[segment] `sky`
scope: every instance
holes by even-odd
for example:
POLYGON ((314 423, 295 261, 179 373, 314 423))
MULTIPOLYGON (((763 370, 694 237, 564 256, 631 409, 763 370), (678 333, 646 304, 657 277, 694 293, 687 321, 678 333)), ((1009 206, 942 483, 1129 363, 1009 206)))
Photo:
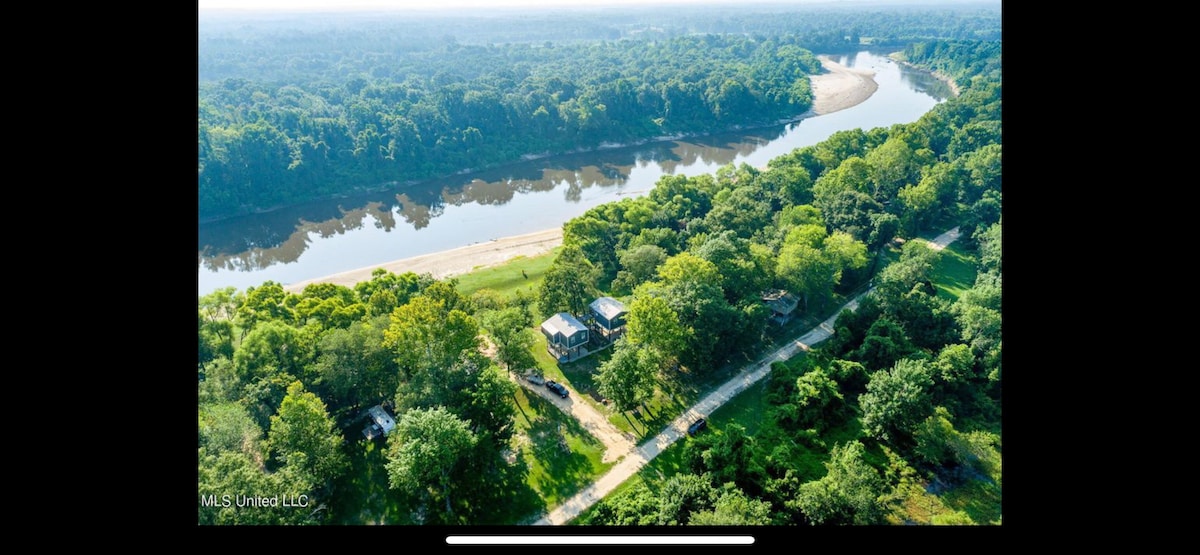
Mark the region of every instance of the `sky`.
MULTIPOLYGON (((198 0, 199 10, 216 9, 322 10, 335 9, 431 9, 497 7, 524 7, 610 5, 682 4, 719 3, 729 4, 736 0, 198 0)), ((830 3, 838 0, 752 0, 756 3, 830 3)), ((898 3, 897 0, 840 0, 844 3, 898 3)), ((954 0, 925 0, 925 3, 946 2, 954 0)))

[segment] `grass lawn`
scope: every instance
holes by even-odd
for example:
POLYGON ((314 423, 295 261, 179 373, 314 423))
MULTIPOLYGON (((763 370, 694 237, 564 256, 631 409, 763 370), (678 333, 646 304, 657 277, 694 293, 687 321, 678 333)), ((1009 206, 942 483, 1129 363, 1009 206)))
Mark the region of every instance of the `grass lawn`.
POLYGON ((747 435, 752 436, 757 433, 765 415, 765 403, 763 399, 766 392, 766 386, 768 377, 743 391, 711 414, 707 418, 711 429, 723 429, 733 422, 745 427, 747 435))
MULTIPOLYGON (((689 439, 685 437, 653 459, 636 473, 608 494, 606 498, 611 498, 632 489, 645 486, 654 491, 658 491, 662 483, 671 476, 684 472, 691 472, 684 467, 683 449, 676 447, 685 443, 689 439)), ((578 516, 567 523, 569 525, 586 525, 590 524, 591 515, 595 512, 596 505, 592 505, 578 516)))
POLYGON ((993 482, 985 480, 971 480, 964 484, 951 489, 942 495, 942 501, 951 509, 965 512, 975 524, 984 525, 1001 525, 1002 504, 1001 487, 993 482))
POLYGON ((974 285, 977 272, 977 260, 973 255, 966 253, 960 249, 957 243, 952 243, 941 251, 940 255, 936 260, 930 276, 936 287, 938 296, 952 302, 957 300, 960 294, 974 285))
POLYGON ((473 293, 481 289, 492 289, 505 298, 510 298, 519 290, 524 289, 527 294, 534 295, 541 283, 544 274, 562 247, 558 247, 547 253, 532 257, 518 256, 498 266, 477 269, 456 277, 458 281, 458 289, 461 294, 468 297, 473 293))
MULTIPOLYGON (((543 502, 541 509, 558 505, 597 479, 616 463, 601 463, 604 446, 576 421, 545 400, 520 388, 517 393, 518 409, 515 420, 517 430, 512 441, 513 448, 528 468, 526 482, 538 495, 543 502)), ((538 515, 525 512, 513 515, 515 524, 535 520, 538 515)))
POLYGON ((354 441, 348 448, 350 467, 338 484, 338 494, 333 497, 332 522, 337 524, 356 525, 412 524, 410 517, 403 511, 406 506, 397 493, 390 489, 386 469, 386 444, 381 438, 373 441, 354 441))

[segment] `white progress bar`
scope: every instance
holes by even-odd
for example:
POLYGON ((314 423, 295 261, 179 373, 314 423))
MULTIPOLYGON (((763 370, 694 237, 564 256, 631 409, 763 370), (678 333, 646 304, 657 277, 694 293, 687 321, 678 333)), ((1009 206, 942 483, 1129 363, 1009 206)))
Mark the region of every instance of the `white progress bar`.
POLYGON ((564 536, 537 535, 533 536, 447 536, 446 543, 453 545, 514 545, 525 544, 548 545, 751 545, 755 541, 753 536, 583 536, 564 536))

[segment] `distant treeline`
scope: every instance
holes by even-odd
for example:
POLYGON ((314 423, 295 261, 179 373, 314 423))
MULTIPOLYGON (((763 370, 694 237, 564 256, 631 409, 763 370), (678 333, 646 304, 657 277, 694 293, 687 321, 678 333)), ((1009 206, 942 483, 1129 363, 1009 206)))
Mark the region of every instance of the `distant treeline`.
POLYGON ((568 11, 538 15, 499 12, 477 17, 346 15, 314 18, 296 15, 233 19, 201 17, 199 49, 198 160, 199 216, 203 219, 241 214, 396 182, 425 179, 519 160, 523 155, 558 153, 667 135, 709 132, 797 116, 812 104, 807 76, 820 69, 811 51, 840 51, 868 45, 892 45, 913 37, 957 38, 999 35, 999 7, 963 9, 866 11, 825 9, 791 11, 712 9, 634 11, 630 14, 568 11))
POLYGON ((788 37, 757 39, 708 35, 657 42, 633 41, 543 47, 524 44, 491 47, 454 45, 412 55, 408 63, 382 75, 357 75, 338 82, 307 82, 277 86, 247 79, 230 79, 201 85, 199 105, 199 193, 201 217, 227 215, 349 191, 386 182, 422 179, 518 160, 525 154, 557 152, 681 133, 693 133, 741 124, 766 123, 804 113, 813 101, 807 76, 820 70, 818 60, 788 37))
MULTIPOLYGON (((405 58, 411 53, 436 50, 450 43, 485 46, 515 43, 533 44, 612 41, 621 39, 660 40, 695 34, 719 34, 771 36, 793 35, 802 48, 825 53, 857 48, 864 44, 899 46, 922 40, 1000 40, 1001 32, 1000 1, 955 6, 771 6, 740 3, 722 6, 661 7, 539 11, 474 10, 471 14, 345 12, 325 14, 251 14, 223 15, 201 12, 199 22, 199 78, 201 82, 241 77, 278 84, 319 79, 338 81, 363 73, 389 72, 408 63, 405 58)), ((470 67, 452 67, 446 71, 471 71, 470 67)))

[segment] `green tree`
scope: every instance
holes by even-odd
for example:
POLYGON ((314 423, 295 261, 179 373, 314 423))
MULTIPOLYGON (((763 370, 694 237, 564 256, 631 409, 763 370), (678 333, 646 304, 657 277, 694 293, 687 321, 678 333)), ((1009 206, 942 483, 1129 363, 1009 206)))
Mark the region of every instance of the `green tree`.
POLYGON ((529 327, 530 323, 519 307, 511 307, 489 312, 481 316, 482 322, 496 346, 496 357, 507 369, 518 372, 537 367, 531 351, 532 347, 536 340, 535 332, 529 327))
POLYGON ((771 503, 751 498, 731 483, 727 483, 721 488, 712 510, 700 510, 692 513, 686 524, 696 526, 761 526, 771 524, 771 503))
POLYGON ((668 258, 667 251, 657 245, 647 244, 631 248, 620 252, 618 256, 622 270, 618 271, 617 278, 613 283, 613 287, 625 290, 631 290, 642 283, 654 278, 657 274, 658 269, 668 258))
POLYGON ((544 275, 537 297, 538 305, 543 316, 548 316, 560 312, 566 312, 576 315, 584 314, 597 291, 596 284, 600 274, 596 268, 584 255, 582 250, 574 245, 564 245, 544 275))
POLYGON ((318 485, 327 484, 339 476, 348 467, 348 460, 342 449, 344 439, 327 412, 325 404, 315 394, 306 391, 298 380, 289 386, 276 414, 270 418, 271 425, 267 440, 270 450, 282 464, 295 468, 311 478, 311 483, 318 485))
POLYGON ((696 474, 709 474, 715 483, 733 483, 742 488, 756 487, 756 475, 753 458, 755 447, 755 439, 747 433, 745 427, 735 422, 721 428, 719 433, 701 434, 687 443, 684 453, 684 457, 691 471, 696 474))
POLYGON ((236 403, 225 403, 202 405, 199 410, 199 446, 206 448, 211 453, 238 452, 261 459, 262 453, 260 441, 263 433, 244 407, 236 403))
POLYGON ((818 368, 804 374, 796 380, 796 394, 795 403, 799 425, 803 428, 814 428, 820 431, 841 425, 848 413, 848 409, 838 385, 822 370, 818 368))
POLYGON ((952 308, 962 330, 962 340, 971 346, 975 353, 982 358, 984 367, 994 369, 999 367, 1001 359, 1002 332, 1001 279, 998 275, 989 273, 978 274, 974 286, 961 294, 952 308))
POLYGON ((891 200, 904 187, 917 181, 921 167, 928 161, 926 156, 919 155, 901 138, 889 138, 884 143, 873 149, 863 158, 870 167, 868 174, 873 187, 872 195, 877 201, 884 202, 891 200))
POLYGON ((452 497, 457 470, 463 467, 466 456, 470 453, 477 441, 475 434, 471 432, 469 424, 442 407, 428 409, 416 409, 406 412, 388 438, 387 469, 390 487, 418 496, 430 502, 443 501, 445 521, 449 522, 453 517, 453 506, 452 497))
POLYGON ((234 354, 233 360, 242 379, 248 381, 268 376, 276 372, 281 372, 294 377, 303 377, 306 369, 312 359, 314 347, 311 337, 297 328, 280 321, 266 321, 255 327, 241 342, 234 354))
POLYGON ((774 258, 768 249, 753 249, 755 245, 748 240, 740 238, 731 231, 724 231, 718 234, 710 235, 708 239, 694 249, 695 255, 714 264, 722 273, 722 287, 730 304, 751 299, 757 303, 762 292, 771 286, 774 270, 774 258))
POLYGON ((243 303, 237 308, 236 319, 244 334, 255 328, 261 322, 269 322, 274 321, 289 324, 294 323, 295 315, 287 303, 288 293, 284 291, 281 284, 272 281, 268 281, 257 287, 249 287, 246 291, 243 303))
POLYGON ((418 294, 406 304, 395 309, 390 317, 390 325, 384 333, 384 346, 391 349, 401 370, 409 381, 409 388, 425 390, 433 387, 440 371, 451 367, 469 353, 477 352, 480 347, 479 327, 473 318, 461 309, 447 309, 444 301, 418 294))
POLYGON ((623 412, 632 410, 652 396, 655 388, 655 377, 659 364, 651 350, 629 342, 622 338, 617 341, 611 357, 601 364, 596 379, 599 393, 612 401, 617 410, 623 412))
POLYGON ((1002 269, 1002 223, 998 222, 980 231, 979 246, 979 263, 982 271, 986 272, 1001 273, 1002 269))
POLYGON ((380 315, 363 322, 352 323, 347 329, 332 329, 323 334, 317 344, 318 355, 314 366, 318 379, 314 387, 329 403, 334 414, 343 410, 354 411, 366 405, 373 405, 393 395, 399 383, 400 377, 399 369, 392 351, 384 346, 385 332, 390 323, 389 317, 380 315))
POLYGON ((658 525, 677 525, 686 524, 690 519, 693 513, 711 510, 718 494, 707 475, 683 474, 675 474, 666 480, 662 485, 659 491, 658 525))
POLYGON ((238 504, 265 498, 272 499, 283 495, 295 500, 307 495, 310 505, 322 502, 314 497, 308 475, 288 467, 269 473, 243 452, 225 452, 215 453, 202 448, 199 452, 198 479, 198 495, 200 499, 197 522, 201 525, 287 525, 320 524, 327 512, 305 507, 283 507, 281 502, 273 505, 269 503, 238 507, 238 504))
POLYGON ((644 345, 656 352, 660 361, 678 360, 692 333, 692 328, 681 325, 679 317, 664 298, 648 294, 638 294, 630 304, 625 341, 633 345, 644 345))
POLYGON ((865 461, 865 448, 859 441, 853 441, 843 444, 835 445, 830 454, 830 459, 825 465, 828 473, 819 480, 802 484, 793 502, 803 513, 811 523, 819 525, 871 525, 884 523, 885 509, 880 499, 886 492, 886 484, 876 469, 865 461))
POLYGON ((840 231, 827 236, 823 226, 807 224, 792 227, 780 249, 776 271, 778 277, 790 290, 802 296, 806 311, 812 298, 823 301, 832 295, 834 286, 839 284, 844 270, 866 266, 866 246, 840 231))
POLYGON ((936 466, 948 468, 960 466, 969 467, 990 477, 996 482, 1000 481, 1002 472, 1001 455, 998 449, 999 437, 989 432, 979 431, 963 433, 957 430, 952 422, 952 416, 946 408, 938 406, 933 413, 915 428, 914 437, 916 441, 915 454, 926 462, 936 466))
POLYGON ((933 412, 930 394, 932 384, 931 371, 925 361, 910 359, 899 360, 890 370, 881 370, 873 374, 867 386, 867 391, 858 398, 863 413, 862 420, 864 432, 871 437, 894 444, 908 440, 916 426, 933 412))

